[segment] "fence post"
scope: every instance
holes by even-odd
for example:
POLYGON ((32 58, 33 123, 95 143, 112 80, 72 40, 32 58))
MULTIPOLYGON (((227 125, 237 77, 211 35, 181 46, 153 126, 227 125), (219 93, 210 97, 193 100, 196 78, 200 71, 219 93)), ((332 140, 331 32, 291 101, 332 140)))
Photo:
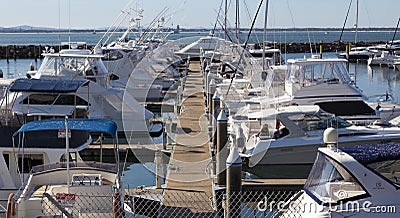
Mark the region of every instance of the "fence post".
POLYGON ((236 146, 231 146, 229 155, 226 161, 226 191, 227 195, 226 204, 226 214, 228 218, 233 217, 241 217, 241 194, 242 182, 241 178, 242 168, 242 161, 240 157, 236 146))

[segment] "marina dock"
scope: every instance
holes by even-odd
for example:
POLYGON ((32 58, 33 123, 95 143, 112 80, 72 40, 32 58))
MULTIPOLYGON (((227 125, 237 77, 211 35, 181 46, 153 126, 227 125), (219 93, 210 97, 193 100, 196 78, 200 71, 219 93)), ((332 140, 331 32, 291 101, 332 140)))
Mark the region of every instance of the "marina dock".
POLYGON ((163 205, 165 206, 163 213, 167 218, 169 211, 176 213, 177 208, 181 208, 183 214, 191 215, 198 214, 204 215, 213 213, 212 202, 208 200, 208 196, 212 196, 212 180, 211 175, 206 174, 211 160, 211 156, 209 148, 208 122, 205 116, 205 109, 202 88, 202 79, 199 62, 192 62, 190 65, 190 72, 186 80, 186 86, 183 92, 183 100, 175 138, 175 144, 173 147, 172 154, 170 159, 169 168, 166 178, 165 190, 163 196, 163 205), (172 201, 172 199, 178 199, 179 195, 179 202, 172 201))

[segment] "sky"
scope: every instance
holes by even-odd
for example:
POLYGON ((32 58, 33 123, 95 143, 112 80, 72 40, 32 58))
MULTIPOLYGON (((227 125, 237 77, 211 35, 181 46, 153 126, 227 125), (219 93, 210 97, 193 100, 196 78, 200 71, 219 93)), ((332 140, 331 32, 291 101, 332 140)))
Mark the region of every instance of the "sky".
MULTIPOLYGON (((25 25, 38 27, 67 28, 78 28, 91 29, 111 26, 123 10, 134 15, 137 1, 138 7, 144 10, 142 24, 146 26, 165 8, 167 8, 166 18, 168 27, 179 25, 184 28, 197 28, 202 27, 209 28, 214 26, 222 0, 139 0, 135 1, 125 0, 0 0, 2 9, 0 15, 0 27, 11 27, 25 25), (129 2, 133 7, 126 7, 129 2)), ((270 0, 268 14, 268 28, 282 28, 333 27, 342 28, 350 0, 270 0)), ((400 0, 359 0, 359 27, 395 27, 399 18, 400 0)), ((261 0, 240 0, 240 27, 249 28, 261 0)), ((235 0, 228 0, 229 4, 228 21, 231 26, 235 26, 235 0)), ((351 27, 355 25, 356 0, 353 1, 346 27, 351 27)), ((264 2, 256 23, 256 27, 263 28, 265 7, 264 2)), ((128 21, 123 21, 122 25, 127 26, 128 21)))

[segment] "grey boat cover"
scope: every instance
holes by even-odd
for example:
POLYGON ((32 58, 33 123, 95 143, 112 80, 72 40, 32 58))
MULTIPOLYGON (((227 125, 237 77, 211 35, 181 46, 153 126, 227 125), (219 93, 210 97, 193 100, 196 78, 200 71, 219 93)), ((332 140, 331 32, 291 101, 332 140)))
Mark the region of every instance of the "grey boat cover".
MULTIPOLYGON (((106 133, 110 134, 114 139, 117 135, 117 126, 115 122, 110 120, 105 120, 83 119, 68 119, 68 126, 69 130, 75 130, 86 131, 106 133)), ((18 131, 13 134, 13 137, 20 133, 25 132, 41 131, 48 130, 60 130, 65 129, 65 119, 51 119, 49 120, 42 120, 29 122, 21 127, 18 131)))
POLYGON ((40 79, 36 79, 18 78, 11 84, 10 91, 15 92, 35 92, 58 93, 73 93, 77 91, 81 87, 89 82, 88 80, 62 80, 40 79))

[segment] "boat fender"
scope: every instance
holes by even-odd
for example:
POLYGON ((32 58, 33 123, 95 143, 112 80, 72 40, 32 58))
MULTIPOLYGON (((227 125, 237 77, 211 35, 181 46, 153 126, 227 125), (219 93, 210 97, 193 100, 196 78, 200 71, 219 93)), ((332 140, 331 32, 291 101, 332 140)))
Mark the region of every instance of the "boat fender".
POLYGON ((263 71, 261 75, 262 81, 266 81, 268 76, 268 73, 265 71, 263 71))
POLYGON ((14 194, 12 193, 10 193, 8 198, 6 214, 6 218, 10 218, 15 216, 16 215, 15 206, 16 206, 15 203, 16 203, 14 198, 14 194))

